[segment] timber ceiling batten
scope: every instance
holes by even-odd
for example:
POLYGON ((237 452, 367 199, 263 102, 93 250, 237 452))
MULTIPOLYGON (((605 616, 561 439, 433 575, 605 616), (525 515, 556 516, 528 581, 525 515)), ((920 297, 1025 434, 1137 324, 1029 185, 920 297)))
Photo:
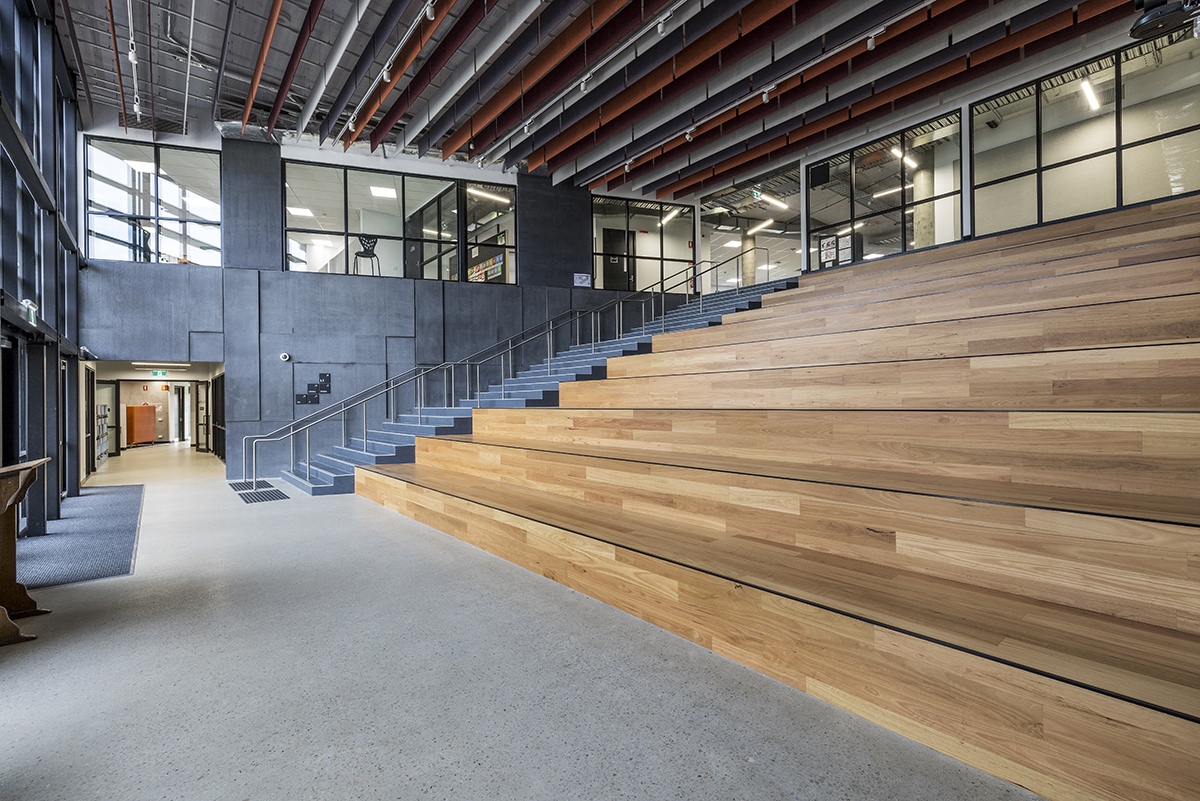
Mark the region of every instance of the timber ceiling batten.
MULTIPOLYGON (((270 47, 271 40, 278 22, 283 0, 274 0, 261 43, 259 54, 249 90, 245 102, 242 118, 242 130, 243 134, 248 123, 254 101, 270 47)), ((189 57, 189 71, 191 62, 189 57)), ((184 123, 186 127, 186 116, 184 123)))
MULTIPOLYGON (((409 84, 372 132, 370 139, 372 152, 378 147, 416 100, 431 84, 435 75, 442 70, 450 59, 484 20, 485 16, 497 6, 499 0, 474 0, 431 54, 409 84)), ((355 139, 365 127, 364 121, 355 132, 355 139)))
POLYGON ((349 149, 350 145, 366 126, 389 94, 399 82, 438 28, 449 14, 452 6, 451 0, 445 0, 436 7, 431 0, 424 5, 424 13, 416 19, 356 109, 342 129, 354 128, 353 133, 345 138, 345 149, 349 149))
POLYGON ((282 80, 276 93, 276 97, 268 120, 267 131, 268 136, 272 133, 281 111, 288 92, 293 82, 304 51, 312 35, 324 4, 324 0, 311 0, 297 40, 295 44, 282 80))
MULTIPOLYGON (((676 126, 667 124, 633 140, 624 150, 581 171, 580 181, 598 181, 602 171, 608 171, 604 179, 610 190, 645 175, 661 160, 673 160, 709 147, 716 141, 738 134, 743 128, 779 112, 788 105, 828 85, 832 70, 867 51, 866 39, 875 38, 875 58, 881 59, 906 47, 912 38, 910 32, 928 22, 933 13, 926 4, 887 21, 883 33, 870 33, 880 26, 871 20, 855 21, 854 28, 842 40, 840 31, 812 40, 747 78, 742 86, 735 84, 714 97, 718 104, 715 111, 711 102, 697 107, 691 119, 696 128, 691 138, 669 132, 676 126), (619 158, 626 158, 631 165, 630 171, 616 169, 619 158), (836 37, 840 44, 830 47, 821 43, 836 37), (801 94, 793 91, 803 86, 801 94)), ((608 137, 637 122, 637 118, 613 121, 608 137)), ((796 27, 811 18, 813 10, 802 16, 797 4, 796 27)), ((777 15, 759 28, 765 31, 780 23, 777 15)), ((917 37, 927 38, 938 32, 926 27, 917 37)), ((678 88, 679 95, 691 88, 684 81, 678 88)), ((943 10, 964 0, 943 4, 943 10)), ((702 80, 707 77, 702 70, 696 76, 702 80)), ((560 164, 552 164, 552 169, 561 168, 560 164)), ((721 59, 724 51, 714 56, 721 59)))
MULTIPOLYGON (((713 164, 708 175, 693 173, 659 191, 658 196, 689 196, 726 184, 753 171, 761 171, 772 163, 797 157, 804 148, 814 143, 824 133, 862 123, 859 119, 852 117, 852 101, 833 114, 819 117, 789 133, 787 145, 765 155, 759 155, 748 161, 735 157, 713 164)), ((1037 12, 1019 21, 1015 17, 1011 24, 1035 28, 1037 32, 1034 42, 1050 45, 1056 43, 1056 38, 1082 36, 1111 24, 1123 22, 1127 15, 1124 0, 1086 0, 1075 9, 1038 8, 1037 12)), ((1003 55, 994 48, 988 52, 985 62, 971 65, 972 53, 961 57, 962 69, 946 69, 940 75, 935 71, 926 71, 910 79, 893 102, 892 108, 878 108, 867 115, 890 111, 986 74, 983 64, 1003 55)), ((964 41, 964 45, 973 46, 995 31, 985 31, 964 41)), ((1007 51, 1010 60, 1015 62, 1020 39, 1015 39, 1007 51)), ((995 40, 1009 45, 1008 38, 995 40)))
MULTIPOLYGON (((573 48, 583 40, 571 41, 573 37, 591 30, 590 18, 595 11, 595 6, 572 21, 560 32, 553 34, 577 7, 587 6, 587 0, 555 0, 506 48, 498 48, 495 61, 475 80, 465 90, 449 111, 438 110, 440 114, 418 140, 418 155, 424 155, 437 141, 441 139, 493 90, 508 73, 517 72, 501 91, 493 95, 485 102, 503 107, 501 99, 507 91, 510 103, 520 96, 522 82, 532 82, 552 66, 563 51, 573 48), (528 54, 532 54, 520 71, 517 66, 528 54), (534 65, 549 64, 540 73, 534 65), (544 41, 546 46, 539 52, 535 52, 544 41)), ((464 126, 463 139, 452 151, 462 146, 470 135, 470 126, 464 126)))
MULTIPOLYGON (((422 0, 393 0, 369 40, 351 72, 335 99, 319 128, 319 142, 324 142, 329 136, 357 87, 367 75, 371 66, 408 9, 416 7, 422 0)), ((443 0, 444 4, 451 0, 443 0)))

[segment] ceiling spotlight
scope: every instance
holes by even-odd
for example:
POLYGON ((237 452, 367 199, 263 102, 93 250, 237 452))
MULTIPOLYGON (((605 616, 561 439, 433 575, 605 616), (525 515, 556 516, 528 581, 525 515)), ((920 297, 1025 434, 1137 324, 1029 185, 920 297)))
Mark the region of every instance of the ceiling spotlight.
POLYGON ((762 91, 762 100, 764 104, 769 103, 769 93, 775 90, 777 86, 776 84, 771 84, 771 85, 764 87, 762 91))
POLYGON ((136 67, 138 63, 138 60, 135 49, 132 42, 130 44, 130 48, 128 52, 128 59, 131 64, 136 67))
POLYGON ((526 122, 523 127, 523 131, 525 135, 529 135, 531 127, 531 123, 527 122, 526 122))
POLYGON ((685 132, 685 137, 686 141, 691 142, 694 140, 694 136, 697 130, 697 127, 692 127, 685 132))
POLYGON ((434 5, 432 1, 426 4, 424 10, 425 16, 427 20, 432 21, 435 19, 434 5))
POLYGON ((866 46, 868 51, 873 51, 876 46, 876 38, 874 33, 867 38, 866 46))
POLYGON ((587 92, 587 83, 593 78, 593 73, 589 72, 583 78, 580 83, 580 88, 581 92, 587 92))
POLYGON ((665 32, 665 20, 660 20, 657 24, 657 32, 661 37, 665 32))
POLYGON ((633 160, 628 160, 624 165, 624 172, 627 173, 629 172, 633 163, 633 160))

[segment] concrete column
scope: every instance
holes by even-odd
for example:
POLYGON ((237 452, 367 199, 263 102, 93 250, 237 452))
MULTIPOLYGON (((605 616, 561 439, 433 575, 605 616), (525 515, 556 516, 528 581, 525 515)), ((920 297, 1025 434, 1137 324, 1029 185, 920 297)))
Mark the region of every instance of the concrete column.
POLYGON ((756 259, 756 237, 743 234, 741 248, 742 255, 741 282, 741 286, 749 286, 756 283, 756 272, 757 268, 756 259))
MULTIPOLYGON (((934 204, 924 204, 916 208, 912 216, 913 243, 911 247, 917 249, 933 246, 936 242, 936 221, 934 204)), ((913 198, 931 197, 935 194, 933 160, 933 153, 928 151, 922 154, 913 154, 918 161, 918 166, 913 169, 913 198)))

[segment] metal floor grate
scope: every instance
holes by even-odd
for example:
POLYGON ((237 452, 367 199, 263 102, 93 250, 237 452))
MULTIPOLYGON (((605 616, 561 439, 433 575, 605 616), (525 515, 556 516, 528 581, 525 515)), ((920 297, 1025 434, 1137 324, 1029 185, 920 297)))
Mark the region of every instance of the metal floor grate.
POLYGON ((289 496, 281 490, 273 488, 262 490, 250 491, 239 493, 239 497, 246 503, 256 503, 280 500, 288 500, 289 496))
POLYGON ((244 492, 250 490, 255 490, 272 489, 275 487, 268 481, 263 479, 259 479, 255 481, 238 481, 230 483, 231 488, 236 492, 244 492))

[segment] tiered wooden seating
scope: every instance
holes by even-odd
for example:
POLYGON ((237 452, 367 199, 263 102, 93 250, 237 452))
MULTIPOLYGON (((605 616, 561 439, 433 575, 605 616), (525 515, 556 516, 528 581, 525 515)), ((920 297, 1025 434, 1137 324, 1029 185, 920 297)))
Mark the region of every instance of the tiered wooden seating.
POLYGON ((557 409, 476 410, 473 435, 418 440, 417 464, 360 469, 359 493, 1052 799, 1195 799, 1200 793, 1200 440, 1200 228, 1192 229, 1200 201, 1189 199, 807 277, 801 286, 716 328, 656 336, 653 353, 610 361, 607 380, 564 384, 557 409))

